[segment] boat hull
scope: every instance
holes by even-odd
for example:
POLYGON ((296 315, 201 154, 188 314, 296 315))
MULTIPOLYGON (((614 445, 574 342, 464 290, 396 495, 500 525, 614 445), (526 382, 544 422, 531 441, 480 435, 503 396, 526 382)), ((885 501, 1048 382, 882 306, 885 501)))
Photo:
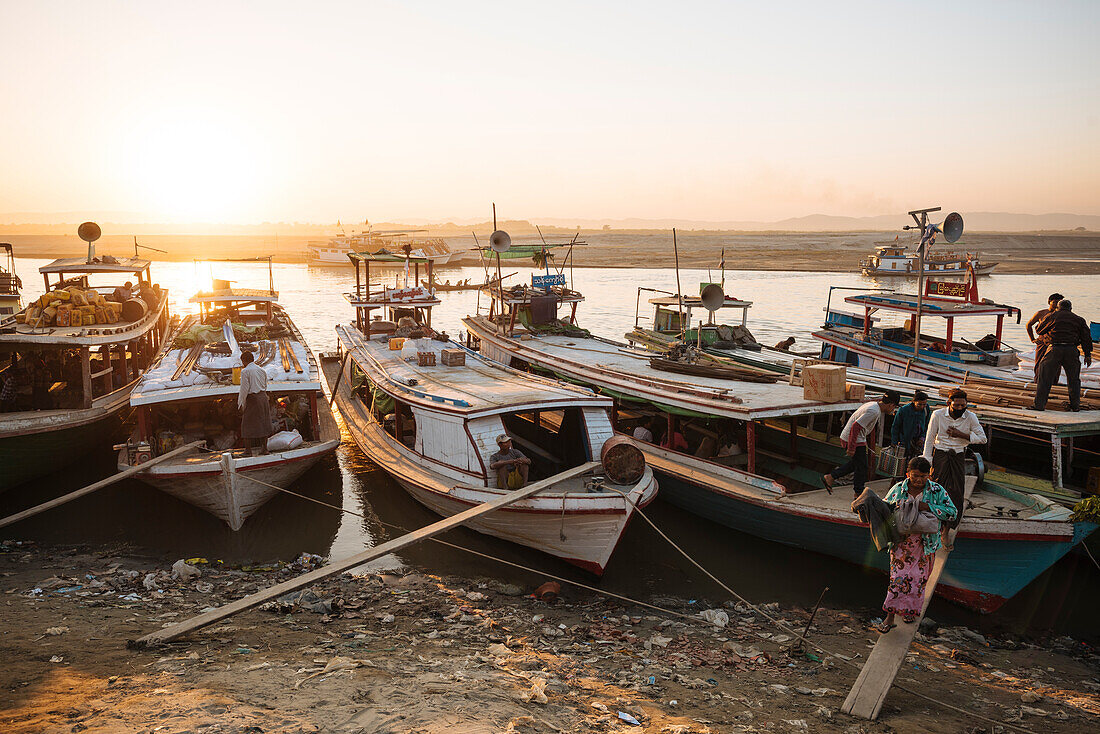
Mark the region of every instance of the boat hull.
MULTIPOLYGON (((793 509, 784 512, 769 502, 755 502, 715 490, 705 482, 680 472, 670 472, 658 469, 656 473, 662 489, 662 497, 671 503, 730 528, 764 539, 836 557, 861 566, 889 572, 889 555, 875 549, 866 526, 853 517, 849 523, 793 509)), ((946 568, 936 590, 937 594, 968 608, 984 613, 993 612, 1068 552, 1072 547, 1096 528, 1091 523, 1073 523, 1073 535, 1055 536, 1044 535, 980 533, 969 527, 965 517, 946 568)))
MULTIPOLYGON (((246 520, 281 489, 287 489, 319 460, 336 449, 340 441, 332 440, 287 451, 260 456, 246 457, 239 454, 213 454, 205 461, 184 460, 157 465, 137 476, 142 482, 206 511, 224 521, 234 531, 240 530, 246 520)), ((127 456, 124 450, 119 457, 119 470, 128 468, 127 456)))
POLYGON ((0 436, 0 465, 5 468, 0 474, 0 492, 50 474, 73 463, 120 431, 121 423, 116 412, 97 411, 100 415, 87 421, 34 432, 15 432, 0 436))
MULTIPOLYGON (((635 507, 644 507, 655 497, 658 485, 651 469, 647 467, 643 478, 624 495, 616 492, 555 494, 553 489, 470 521, 466 525, 475 531, 544 552, 599 576, 603 573, 633 514, 635 507)), ((348 389, 351 380, 346 371, 336 391, 336 403, 354 440, 367 456, 382 468, 415 500, 436 514, 448 517, 501 496, 503 490, 467 486, 472 477, 458 487, 453 478, 429 470, 425 461, 399 444, 375 422, 348 389)))

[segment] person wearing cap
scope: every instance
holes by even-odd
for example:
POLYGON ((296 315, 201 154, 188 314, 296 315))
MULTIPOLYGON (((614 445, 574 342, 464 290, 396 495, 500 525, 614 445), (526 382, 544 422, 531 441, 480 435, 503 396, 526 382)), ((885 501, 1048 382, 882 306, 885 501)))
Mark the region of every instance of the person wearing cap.
POLYGON ((530 461, 523 453, 513 447, 511 439, 505 434, 501 434, 496 440, 499 450, 490 457, 490 469, 496 472, 497 478, 497 487, 504 489, 519 489, 526 485, 528 481, 530 461))
POLYGON ((894 416, 891 431, 891 444, 902 446, 907 460, 922 453, 924 440, 931 412, 928 406, 928 397, 926 393, 920 390, 915 390, 912 401, 898 409, 894 416))
POLYGON ((1040 411, 1045 410, 1051 388, 1057 381, 1064 368, 1069 396, 1069 409, 1075 412, 1080 410, 1081 388, 1080 376, 1081 366, 1079 348, 1083 354, 1085 367, 1091 366, 1093 344, 1088 323, 1083 318, 1072 312, 1072 303, 1067 299, 1062 299, 1058 305, 1058 310, 1046 318, 1035 331, 1040 335, 1048 337, 1050 345, 1041 363, 1036 366, 1037 389, 1035 402, 1029 409, 1040 411))
POLYGON ((1030 340, 1035 346, 1035 357, 1034 362, 1036 374, 1040 363, 1049 347, 1049 338, 1037 336, 1035 332, 1036 328, 1047 318, 1057 311, 1058 303, 1065 297, 1059 293, 1053 293, 1048 298, 1048 308, 1037 311, 1026 324, 1026 329, 1030 340))

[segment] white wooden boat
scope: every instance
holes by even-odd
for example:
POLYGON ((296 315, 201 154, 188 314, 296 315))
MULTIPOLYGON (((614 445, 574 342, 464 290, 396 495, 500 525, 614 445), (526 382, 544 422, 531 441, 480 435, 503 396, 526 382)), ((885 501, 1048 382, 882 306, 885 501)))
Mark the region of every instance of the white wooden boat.
MULTIPOLYGON (((444 517, 503 495, 489 461, 498 448, 496 438, 505 433, 532 462, 530 481, 552 478, 589 461, 599 460, 609 439, 616 445, 608 414, 612 402, 582 388, 510 370, 464 350, 456 344, 429 338, 408 339, 399 350, 390 350, 389 334, 374 334, 369 311, 382 307, 394 321, 398 312, 413 313, 420 333, 431 334, 427 314, 438 301, 429 295, 417 300, 387 300, 360 289, 347 297, 357 307, 357 326, 337 326, 340 360, 332 362, 335 400, 353 437, 366 454, 388 472, 415 500, 444 517), (465 354, 465 365, 444 365, 444 349, 465 354), (435 362, 421 367, 418 360, 435 362)), ((651 469, 642 467, 638 453, 640 476, 628 484, 616 484, 605 467, 579 476, 565 476, 546 491, 468 523, 472 529, 548 553, 596 574, 601 575, 635 510, 651 501, 658 489, 651 469)))
MULTIPOLYGON (((897 245, 877 247, 875 254, 859 261, 860 273, 866 276, 900 276, 917 277, 919 270, 919 254, 906 252, 904 247, 897 245)), ((928 254, 925 259, 925 274, 932 276, 966 276, 970 267, 975 275, 988 275, 1000 264, 995 262, 982 264, 978 255, 970 253, 959 253, 955 251, 942 251, 928 254)))
POLYGON ((137 427, 129 443, 119 448, 119 470, 192 440, 205 439, 208 447, 160 464, 141 474, 141 481, 203 509, 226 522, 234 530, 239 530, 250 515, 281 490, 289 488, 303 473, 339 445, 339 430, 322 394, 319 365, 296 326, 277 303, 278 294, 273 290, 222 289, 198 294, 190 300, 201 305, 201 313, 184 318, 172 332, 157 361, 135 388, 129 400, 137 415, 137 427), (268 393, 276 402, 286 400, 303 441, 298 446, 249 457, 239 443, 238 385, 232 384, 233 367, 240 367, 241 345, 249 330, 257 333, 251 342, 268 377, 268 393), (226 341, 213 350, 211 343, 196 349, 176 344, 219 322, 228 313, 230 319, 219 325, 226 341))
POLYGON ((81 298, 111 296, 124 280, 136 281, 139 303, 130 304, 135 308, 81 325, 58 325, 56 317, 31 319, 35 323, 27 323, 27 317, 39 312, 42 298, 16 314, 0 317, 0 358, 5 378, 13 357, 18 357, 22 387, 14 411, 0 412, 0 491, 58 470, 107 440, 120 428, 119 414, 127 407, 130 392, 160 347, 168 322, 168 291, 152 287, 149 260, 125 257, 95 257, 93 250, 86 258, 62 258, 40 268, 45 282, 45 298, 72 298, 73 288, 81 291, 81 298), (32 389, 32 381, 48 377, 36 394, 32 389))
POLYGON ((443 238, 424 238, 414 239, 409 236, 425 230, 397 231, 375 231, 369 230, 357 234, 336 236, 324 241, 311 241, 307 243, 307 265, 315 267, 350 267, 349 254, 353 252, 376 252, 380 250, 397 253, 407 246, 412 252, 413 256, 427 258, 436 265, 444 265, 457 257, 443 238))

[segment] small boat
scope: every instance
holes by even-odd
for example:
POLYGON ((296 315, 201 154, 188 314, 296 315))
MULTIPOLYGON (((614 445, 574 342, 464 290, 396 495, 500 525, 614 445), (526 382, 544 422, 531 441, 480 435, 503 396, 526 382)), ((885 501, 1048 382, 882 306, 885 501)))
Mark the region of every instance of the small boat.
POLYGON ((59 259, 40 268, 47 292, 16 314, 0 316, 0 383, 12 376, 16 381, 16 399, 0 409, 0 491, 54 472, 78 459, 120 429, 120 413, 127 408, 130 393, 160 347, 168 322, 168 292, 152 284, 149 260, 96 254, 90 245, 88 257, 59 259), (127 291, 123 280, 137 284, 127 291))
POLYGON ((206 440, 206 448, 188 452, 139 474, 139 480, 213 514, 235 531, 258 509, 282 489, 286 489, 319 460, 334 451, 340 442, 338 426, 324 399, 318 363, 295 324, 277 302, 279 294, 273 289, 232 289, 227 281, 216 281, 213 289, 198 293, 189 300, 200 306, 200 312, 177 322, 155 362, 129 396, 138 423, 128 443, 119 447, 119 471, 194 440, 206 440), (238 386, 233 377, 244 350, 251 351, 268 376, 268 394, 274 401, 278 433, 269 440, 267 454, 249 455, 239 444, 238 386))
POLYGON ((376 252, 380 250, 399 252, 405 248, 410 249, 415 257, 427 258, 437 265, 447 264, 457 257, 458 253, 454 252, 443 238, 413 238, 409 236, 421 233, 427 230, 399 230, 377 231, 369 229, 357 234, 336 236, 324 241, 312 241, 307 243, 307 264, 312 267, 321 266, 337 266, 346 267, 351 264, 348 258, 350 252, 376 252))
MULTIPOLYGON (((867 529, 850 510, 851 494, 821 490, 820 475, 841 461, 845 451, 838 437, 848 412, 860 406, 855 400, 829 404, 806 399, 801 388, 782 383, 762 383, 702 375, 670 375, 652 366, 650 354, 612 340, 590 336, 578 327, 568 334, 524 328, 531 316, 506 313, 464 318, 471 346, 498 362, 568 379, 616 399, 615 430, 625 436, 640 428, 666 440, 637 441, 656 474, 665 500, 737 531, 886 571, 889 557, 874 551, 867 529)), ((1096 529, 1095 523, 1073 521, 1069 510, 1043 498, 988 481, 978 487, 978 477, 967 477, 973 506, 964 516, 948 566, 935 593, 983 613, 994 611, 1096 529)), ((889 489, 892 479, 880 479, 868 485, 881 496, 889 489)))
POLYGON ((13 246, 9 243, 0 243, 0 253, 4 260, 0 265, 0 320, 13 315, 22 309, 21 294, 22 283, 15 270, 13 246))
POLYGON ((843 302, 856 306, 859 311, 845 311, 832 304, 832 293, 835 287, 830 287, 824 327, 812 335, 822 343, 821 358, 852 365, 864 369, 899 375, 949 381, 957 380, 968 374, 989 378, 1021 381, 1019 352, 1002 344, 1001 338, 1005 316, 1021 318, 1020 308, 979 298, 976 281, 972 276, 962 283, 927 280, 922 295, 877 291, 846 296, 843 302), (995 331, 973 343, 954 337, 955 318, 995 317, 995 331), (942 318, 947 326, 944 338, 916 332, 920 324, 920 318, 942 318), (877 313, 899 313, 905 320, 901 326, 876 325, 877 313))
MULTIPOLYGON (((878 247, 875 254, 859 261, 860 274, 867 276, 900 276, 917 277, 919 269, 919 253, 906 253, 905 248, 895 245, 878 247)), ((925 259, 925 274, 932 276, 955 276, 964 277, 971 269, 976 276, 989 275, 1000 264, 995 262, 982 264, 978 255, 969 253, 960 253, 953 251, 928 253, 925 259)))
MULTIPOLYGON (((614 437, 608 412, 613 402, 586 389, 504 368, 439 337, 430 326, 430 310, 440 302, 425 290, 413 296, 360 287, 345 296, 357 311, 356 324, 336 327, 340 357, 327 362, 335 402, 358 446, 416 500, 444 518, 506 494, 489 464, 503 434, 531 460, 529 480, 549 480, 561 476, 548 490, 468 523, 476 531, 545 552, 598 575, 602 574, 636 507, 645 507, 656 494, 658 484, 633 443, 614 437), (627 473, 610 457, 627 455, 636 454, 627 473), (604 463, 589 472, 576 476, 576 468, 592 460, 604 463), (382 309, 387 319, 372 319, 372 310, 382 309)), ((371 258, 362 255, 354 262, 368 264, 371 258)))

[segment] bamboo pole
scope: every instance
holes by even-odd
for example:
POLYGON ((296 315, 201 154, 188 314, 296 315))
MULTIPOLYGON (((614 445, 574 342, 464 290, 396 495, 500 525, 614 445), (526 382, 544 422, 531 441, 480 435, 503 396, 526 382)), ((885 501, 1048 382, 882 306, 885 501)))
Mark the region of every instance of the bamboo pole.
POLYGON ((139 465, 131 467, 96 483, 7 517, 0 520, 0 528, 13 524, 27 518, 87 495, 130 476, 143 472, 151 467, 206 443, 204 441, 194 441, 139 465))

